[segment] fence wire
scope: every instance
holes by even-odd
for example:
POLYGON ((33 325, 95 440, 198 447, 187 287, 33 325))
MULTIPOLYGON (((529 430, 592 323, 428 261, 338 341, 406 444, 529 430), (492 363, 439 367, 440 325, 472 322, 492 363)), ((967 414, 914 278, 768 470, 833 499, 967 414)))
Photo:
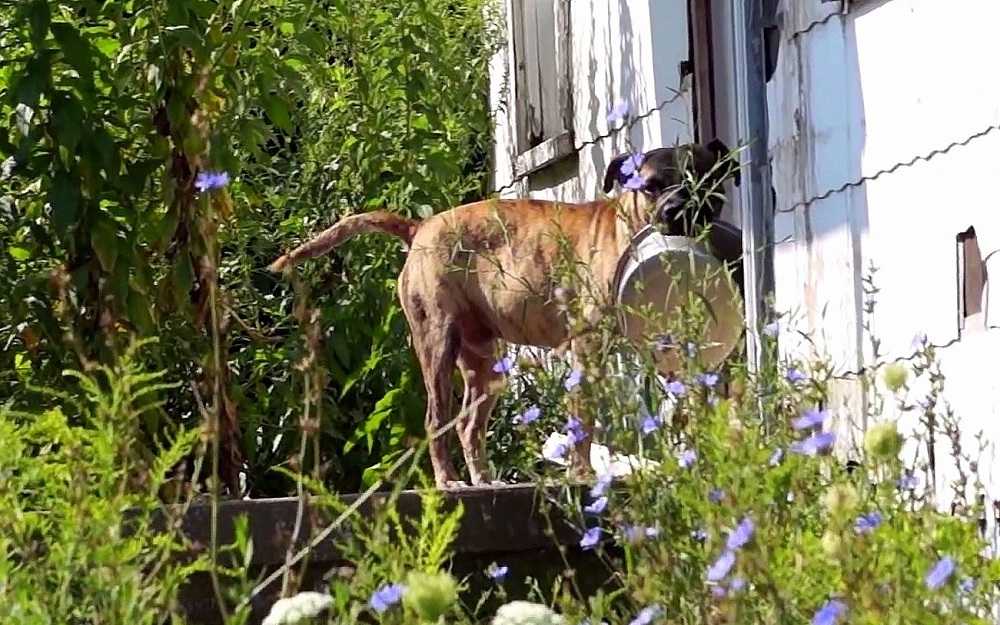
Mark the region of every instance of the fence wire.
MULTIPOLYGON (((667 106, 679 100, 684 96, 684 92, 671 89, 674 93, 643 113, 629 118, 627 122, 619 126, 610 128, 607 132, 599 134, 581 143, 575 145, 570 154, 578 154, 584 149, 616 135, 624 130, 631 131, 635 124, 662 110, 667 106)), ((519 174, 516 171, 516 157, 514 157, 515 167, 510 181, 495 190, 494 194, 499 195, 511 189, 534 172, 523 172, 519 174)))
POLYGON ((943 148, 938 148, 924 154, 915 156, 907 161, 900 161, 890 167, 882 169, 871 175, 862 177, 846 183, 805 200, 796 203, 791 206, 775 210, 776 213, 787 213, 809 206, 814 203, 828 198, 833 195, 838 194, 850 188, 857 187, 886 175, 894 173, 901 169, 911 167, 921 161, 928 162, 936 157, 949 152, 954 148, 966 146, 974 141, 1000 129, 1000 124, 993 124, 958 141, 954 141, 943 148))

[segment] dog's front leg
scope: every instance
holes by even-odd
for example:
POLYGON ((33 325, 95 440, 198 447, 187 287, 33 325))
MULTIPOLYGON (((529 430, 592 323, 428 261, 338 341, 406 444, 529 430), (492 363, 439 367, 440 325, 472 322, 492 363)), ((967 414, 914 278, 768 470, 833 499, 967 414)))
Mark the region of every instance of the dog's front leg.
POLYGON ((472 485, 490 484, 490 472, 486 456, 486 435, 489 417, 498 398, 498 391, 495 387, 503 376, 493 370, 493 357, 485 357, 481 354, 492 354, 493 348, 491 344, 474 349, 463 345, 458 358, 458 366, 465 382, 465 391, 462 409, 458 424, 458 433, 472 485))

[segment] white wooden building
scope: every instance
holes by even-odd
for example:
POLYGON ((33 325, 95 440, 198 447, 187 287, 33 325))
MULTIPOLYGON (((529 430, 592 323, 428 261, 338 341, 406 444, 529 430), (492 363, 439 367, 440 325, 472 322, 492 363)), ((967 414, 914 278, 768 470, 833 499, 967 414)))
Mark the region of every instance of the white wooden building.
MULTIPOLYGON (((726 219, 744 228, 748 278, 753 281, 747 317, 756 321, 764 297, 774 297, 776 310, 788 313, 780 338, 783 352, 791 359, 817 349, 847 375, 836 390, 843 415, 862 414, 863 395, 849 374, 873 363, 864 325, 867 318, 881 342, 881 361, 911 356, 914 336, 924 333, 938 351, 947 380, 945 398, 961 418, 968 443, 979 430, 991 441, 1000 441, 1000 377, 994 369, 1000 349, 1000 289, 990 290, 989 275, 1000 270, 1000 210, 989 187, 1000 178, 1000 84, 994 67, 1000 55, 1000 0, 500 0, 507 24, 508 46, 491 64, 493 106, 496 111, 495 185, 503 195, 579 201, 598 197, 606 163, 631 145, 642 150, 717 137, 731 146, 751 144, 744 154, 744 185, 732 190, 726 219), (645 117, 624 132, 609 132, 607 113, 620 100, 645 117), (874 315, 866 316, 864 279, 873 265, 878 292, 874 315), (797 329, 811 335, 816 348, 796 339, 797 329)), ((1000 466, 989 451, 980 464, 990 479, 987 498, 1000 501, 1000 466)), ((838 424, 846 442, 867 424, 855 420, 838 424)), ((950 468, 938 466, 936 487, 945 496, 950 468)), ((940 457, 947 458, 947 441, 940 441, 940 457)), ((912 428, 915 415, 900 421, 912 428)))

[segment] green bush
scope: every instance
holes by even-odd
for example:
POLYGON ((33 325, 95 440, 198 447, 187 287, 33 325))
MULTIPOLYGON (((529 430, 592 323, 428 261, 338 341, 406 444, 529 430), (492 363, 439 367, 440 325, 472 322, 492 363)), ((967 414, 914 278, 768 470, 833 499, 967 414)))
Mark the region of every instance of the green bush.
MULTIPOLYGON (((392 0, 370 4, 331 0, 129 0, 120 2, 30 0, 0 5, 0 164, 0 289, 9 296, 0 300, 0 397, 27 397, 26 383, 62 389, 61 370, 114 362, 135 336, 162 339, 144 358, 183 386, 164 396, 163 409, 145 414, 140 442, 152 448, 163 433, 201 420, 191 380, 221 417, 222 475, 232 494, 243 494, 238 473, 245 473, 246 490, 257 496, 289 494, 292 484, 269 469, 285 461, 299 445, 296 412, 305 391, 288 364, 303 358, 290 288, 264 269, 278 253, 346 213, 376 206, 422 216, 485 193, 490 134, 486 64, 498 40, 484 0, 392 0), (214 191, 198 190, 199 175, 228 171, 229 184, 214 191)), ((356 241, 330 262, 314 262, 301 273, 302 298, 310 291, 330 332, 316 356, 327 373, 321 452, 329 485, 346 491, 370 483, 421 429, 420 377, 402 335, 405 329, 393 289, 403 254, 374 238, 356 241)))
POLYGON ((0 622, 7 624, 62 623, 157 624, 176 611, 177 589, 190 573, 206 568, 203 559, 182 565, 175 558, 183 544, 170 528, 177 512, 164 507, 160 498, 162 488, 169 483, 174 466, 194 449, 199 439, 199 430, 179 431, 149 458, 136 454, 137 425, 143 413, 155 407, 153 398, 164 386, 162 373, 147 374, 136 363, 135 352, 129 349, 114 368, 102 369, 91 375, 67 374, 78 381, 80 394, 60 394, 60 407, 32 415, 0 409, 0 525, 0 622))

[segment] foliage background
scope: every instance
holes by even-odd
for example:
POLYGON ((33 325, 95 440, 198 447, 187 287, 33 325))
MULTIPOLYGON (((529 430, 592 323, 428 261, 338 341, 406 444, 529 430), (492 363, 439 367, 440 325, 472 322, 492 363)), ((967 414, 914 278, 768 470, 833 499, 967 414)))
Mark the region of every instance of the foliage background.
MULTIPOLYGON (((0 5, 0 251, 0 403, 47 403, 28 386, 69 387, 62 369, 106 362, 124 351, 131 335, 160 337, 145 359, 181 386, 162 394, 163 408, 144 413, 139 440, 151 449, 157 437, 200 421, 195 387, 229 429, 222 439, 235 466, 245 466, 247 491, 255 497, 288 493, 291 483, 270 467, 283 464, 297 447, 304 380, 291 369, 307 353, 293 312, 294 288, 264 269, 277 254, 344 214, 381 207, 417 217, 484 195, 491 124, 486 92, 486 64, 499 37, 485 0, 388 0, 375 3, 309 0, 34 0, 0 5), (198 193, 192 181, 203 170, 228 170, 233 182, 222 192, 198 193)), ((395 295, 395 278, 404 258, 398 246, 373 237, 354 241, 331 259, 309 263, 298 276, 299 297, 318 313, 323 334, 316 367, 326 373, 320 445, 326 483, 339 491, 367 484, 422 430, 422 387, 395 295)))

